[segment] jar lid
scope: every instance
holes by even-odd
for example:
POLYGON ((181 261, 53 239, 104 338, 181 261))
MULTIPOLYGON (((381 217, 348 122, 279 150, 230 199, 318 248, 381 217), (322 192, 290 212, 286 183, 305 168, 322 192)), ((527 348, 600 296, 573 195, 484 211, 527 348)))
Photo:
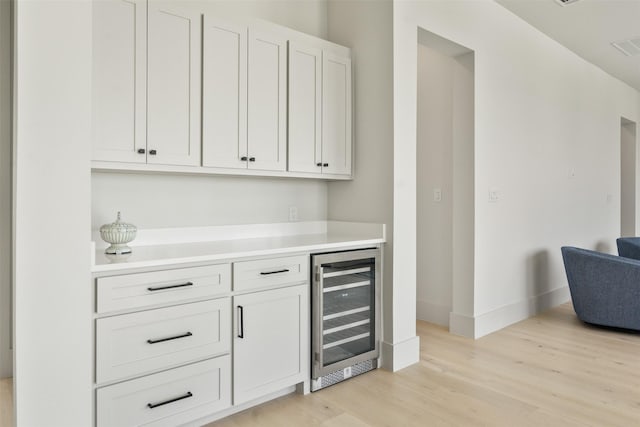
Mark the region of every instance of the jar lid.
POLYGON ((138 230, 135 225, 123 222, 121 219, 121 213, 119 210, 117 213, 117 218, 115 222, 107 224, 102 225, 100 229, 101 233, 109 231, 124 232, 134 232, 138 230))

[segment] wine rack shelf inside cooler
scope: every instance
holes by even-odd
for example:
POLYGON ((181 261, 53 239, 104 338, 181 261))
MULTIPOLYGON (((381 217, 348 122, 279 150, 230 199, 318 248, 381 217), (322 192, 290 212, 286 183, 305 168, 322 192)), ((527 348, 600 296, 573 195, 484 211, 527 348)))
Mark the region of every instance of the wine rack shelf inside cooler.
POLYGON ((318 284, 321 288, 321 305, 319 309, 321 313, 318 345, 317 350, 322 353, 322 362, 323 368, 372 351, 376 349, 375 331, 376 277, 376 260, 375 256, 358 257, 356 252, 348 254, 336 255, 331 261, 319 264, 318 284), (346 255, 346 259, 339 258, 346 255))

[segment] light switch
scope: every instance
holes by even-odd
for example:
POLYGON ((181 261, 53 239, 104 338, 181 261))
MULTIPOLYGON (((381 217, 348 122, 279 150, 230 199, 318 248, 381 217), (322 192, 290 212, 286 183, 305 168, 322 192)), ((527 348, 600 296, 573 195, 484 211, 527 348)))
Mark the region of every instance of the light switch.
POLYGON ((433 201, 436 202, 441 202, 442 198, 442 190, 439 188, 434 188, 433 193, 433 201))
POLYGON ((493 187, 489 189, 489 202, 497 202, 499 201, 501 196, 499 190, 496 188, 493 187))

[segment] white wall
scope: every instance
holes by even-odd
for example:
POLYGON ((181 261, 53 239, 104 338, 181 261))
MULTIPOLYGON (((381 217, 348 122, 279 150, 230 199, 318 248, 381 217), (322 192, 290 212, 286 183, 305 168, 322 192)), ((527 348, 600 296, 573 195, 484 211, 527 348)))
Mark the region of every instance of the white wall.
POLYGON ((620 130, 621 158, 621 231, 620 235, 624 237, 632 237, 636 236, 636 167, 638 157, 636 143, 636 124, 627 120, 622 117, 620 130))
POLYGON ((418 43, 417 118, 417 153, 416 157, 417 187, 417 318, 439 324, 448 326, 450 313, 452 308, 453 214, 453 97, 455 63, 454 58, 418 43), (442 195, 440 203, 434 200, 434 189, 439 189, 442 195))
POLYGON ((0 1, 0 378, 11 377, 13 361, 11 349, 12 316, 11 311, 11 217, 12 210, 11 203, 11 154, 12 134, 11 130, 12 118, 11 110, 12 106, 11 89, 11 21, 11 1, 0 1))
MULTIPOLYGON (((242 177, 220 176, 98 173, 92 173, 92 229, 97 229, 103 224, 114 220, 116 211, 121 210, 124 219, 142 228, 161 227, 288 222, 288 210, 291 205, 298 207, 298 217, 300 221, 323 220, 327 219, 327 182, 318 180, 273 179, 258 177, 242 177)), ((327 38, 327 0, 281 1, 266 0, 260 1, 213 1, 194 1, 204 12, 220 17, 244 16, 267 20, 321 38, 327 38)))
POLYGON ((467 318, 473 318, 474 288, 474 148, 474 79, 475 53, 468 48, 423 29, 418 29, 417 116, 417 249, 417 319, 448 326, 452 333, 473 336, 473 329, 469 331, 467 318), (434 202, 433 188, 441 188, 444 192, 441 202, 434 202))
MULTIPOLYGON (((338 0, 329 2, 329 40, 352 48, 354 83, 354 114, 355 180, 348 182, 333 182, 329 184, 328 203, 328 217, 334 220, 357 221, 383 223, 387 225, 387 242, 384 249, 383 278, 383 334, 382 355, 385 368, 396 370, 416 361, 418 344, 415 334, 395 334, 394 325, 397 312, 409 309, 396 304, 396 296, 406 283, 402 280, 396 280, 394 271, 393 174, 393 138, 392 83, 393 79, 392 62, 392 2, 384 0, 378 1, 351 1, 338 0)), ((415 314, 412 321, 415 329, 415 314)))
POLYGON ((289 206, 297 206, 299 221, 325 220, 327 216, 327 182, 316 180, 213 176, 196 176, 157 174, 139 174, 101 173, 93 172, 92 177, 92 229, 97 230, 102 224, 114 222, 118 210, 122 212, 123 220, 134 224, 140 228, 159 228, 169 226, 181 227, 216 225, 288 222, 289 206))
MULTIPOLYGON (((620 204, 619 125, 621 115, 637 121, 639 93, 567 50, 492 1, 434 2, 394 2, 394 153, 395 158, 394 231, 396 249, 394 271, 406 271, 407 283, 402 290, 404 300, 413 305, 416 291, 409 278, 416 270, 415 241, 415 210, 416 176, 414 157, 416 152, 416 110, 417 28, 421 27, 475 51, 475 272, 473 317, 467 319, 474 336, 481 336, 524 318, 542 309, 567 300, 568 294, 559 248, 564 244, 613 250, 620 225, 620 204), (502 198, 496 203, 488 203, 488 190, 495 188, 502 198)), ((413 328, 404 317, 396 326, 412 334, 413 328)))
MULTIPOLYGON (((418 37, 423 40, 418 46, 417 103, 417 260, 417 318, 449 327, 450 318, 473 313, 473 164, 474 143, 473 132, 474 96, 473 92, 474 54, 460 46, 445 46, 446 40, 436 40, 436 35, 421 32, 418 37), (441 190, 441 202, 434 199, 434 189, 441 190)), ((454 320, 451 332, 460 333, 454 320)))
POLYGON ((475 152, 474 118, 475 112, 475 52, 456 55, 453 70, 454 78, 453 96, 452 135, 453 151, 452 155, 453 177, 453 194, 452 198, 453 208, 452 257, 452 310, 450 314, 449 325, 451 332, 464 335, 470 335, 464 328, 464 319, 473 315, 474 295, 474 245, 475 227, 474 220, 475 212, 474 208, 475 174, 474 162, 475 152))
POLYGON ((15 50, 15 211, 14 293, 15 323, 14 370, 15 424, 22 427, 56 426, 63 427, 83 427, 91 425, 92 389, 92 320, 90 274, 90 179, 91 37, 91 2, 85 1, 18 0, 16 5, 15 50))

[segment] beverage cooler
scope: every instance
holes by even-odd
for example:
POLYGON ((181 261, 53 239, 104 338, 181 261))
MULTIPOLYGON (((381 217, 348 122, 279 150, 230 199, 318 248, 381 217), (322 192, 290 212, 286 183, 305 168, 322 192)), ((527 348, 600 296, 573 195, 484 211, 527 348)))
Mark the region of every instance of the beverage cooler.
POLYGON ((312 291, 311 295, 312 311, 312 373, 311 390, 315 391, 334 384, 348 378, 376 368, 379 354, 380 319, 380 249, 370 249, 338 252, 312 255, 312 291))

